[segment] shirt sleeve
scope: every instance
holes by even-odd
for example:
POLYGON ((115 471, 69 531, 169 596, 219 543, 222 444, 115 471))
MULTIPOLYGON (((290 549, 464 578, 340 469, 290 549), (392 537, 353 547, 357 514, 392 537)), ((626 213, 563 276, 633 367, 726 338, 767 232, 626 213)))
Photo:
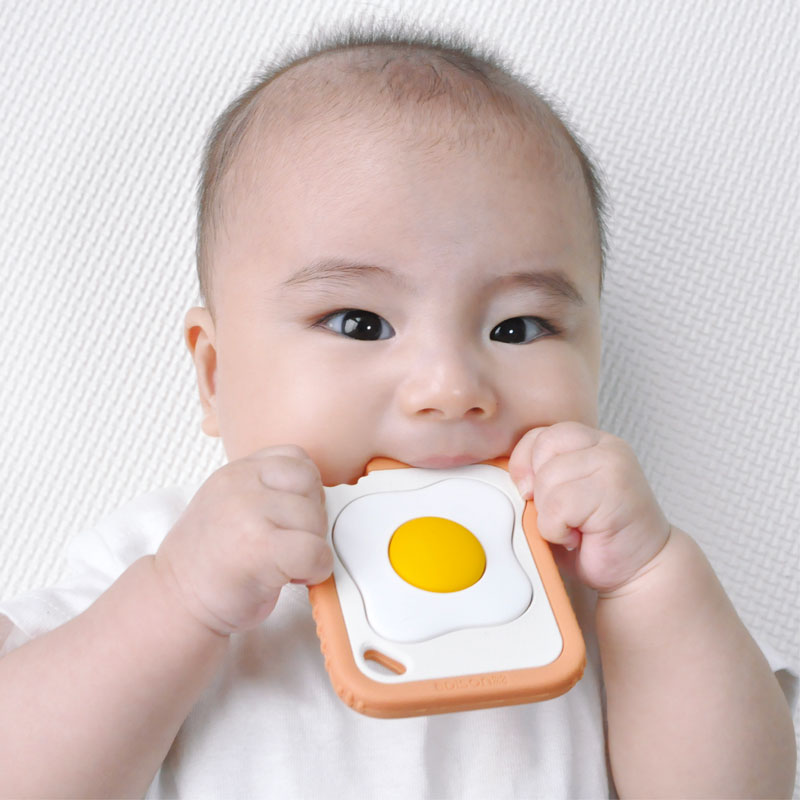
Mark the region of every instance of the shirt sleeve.
POLYGON ((67 548, 67 564, 64 576, 57 584, 47 588, 33 590, 0 602, 0 657, 23 644, 60 626, 84 611, 133 563, 143 556, 155 553, 164 537, 180 515, 197 487, 182 486, 146 494, 131 501, 102 519, 96 526, 76 536, 67 548))

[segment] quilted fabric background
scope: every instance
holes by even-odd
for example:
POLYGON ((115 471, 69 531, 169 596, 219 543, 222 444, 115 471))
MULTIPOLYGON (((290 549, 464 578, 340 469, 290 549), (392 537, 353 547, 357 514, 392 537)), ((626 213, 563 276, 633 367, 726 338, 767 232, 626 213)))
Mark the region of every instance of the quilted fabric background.
POLYGON ((469 34, 496 49, 557 100, 601 164, 612 201, 610 262, 604 302, 605 352, 601 423, 632 443, 670 519, 701 541, 745 622, 790 658, 800 655, 799 542, 800 404, 798 221, 798 5, 791 0, 747 3, 549 0, 387 2, 123 0, 2 1, 0 29, 0 238, 2 456, 0 466, 0 595, 10 595, 57 578, 66 539, 117 505, 147 489, 201 478, 224 462, 220 445, 202 436, 191 363, 182 341, 182 314, 197 301, 193 257, 194 192, 202 141, 213 119, 261 67, 315 30, 337 22, 387 14, 469 34))

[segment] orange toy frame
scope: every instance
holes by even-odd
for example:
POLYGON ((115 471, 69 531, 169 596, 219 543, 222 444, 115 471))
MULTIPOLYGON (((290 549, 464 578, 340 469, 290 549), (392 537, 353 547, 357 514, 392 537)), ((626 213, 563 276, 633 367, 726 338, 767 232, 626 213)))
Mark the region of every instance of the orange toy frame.
MULTIPOLYGON (((351 708, 366 715, 385 718, 406 717, 517 704, 550 699, 568 691, 582 676, 585 664, 585 646, 579 627, 548 543, 540 537, 536 524, 536 512, 533 502, 527 501, 522 518, 523 530, 563 642, 562 650, 555 660, 546 665, 502 671, 457 675, 442 679, 430 679, 388 684, 373 680, 363 673, 354 659, 333 575, 321 584, 309 587, 310 599, 327 671, 338 696, 351 708)), ((384 458, 371 460, 366 474, 376 470, 409 468, 406 464, 384 458)), ((387 657, 375 652, 365 655, 391 669, 398 666, 387 657)), ((506 458, 483 462, 507 470, 506 458)))

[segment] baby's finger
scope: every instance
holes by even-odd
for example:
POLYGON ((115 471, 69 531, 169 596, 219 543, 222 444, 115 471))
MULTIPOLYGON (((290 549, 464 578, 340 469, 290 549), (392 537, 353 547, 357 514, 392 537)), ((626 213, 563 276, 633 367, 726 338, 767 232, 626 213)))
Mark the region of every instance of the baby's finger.
POLYGON ((312 585, 324 581, 331 575, 333 568, 333 556, 332 551, 326 540, 302 530, 280 530, 274 539, 273 568, 264 575, 263 579, 267 585, 279 585, 288 582, 312 585), (271 582, 277 580, 277 584, 271 582))
POLYGON ((550 542, 572 549, 579 543, 581 529, 603 501, 603 486, 591 478, 585 478, 558 485, 545 492, 538 492, 534 502, 537 513, 537 526, 543 538, 550 542))
POLYGON ((557 454, 588 448, 599 442, 604 433, 581 423, 568 421, 545 427, 535 428, 524 435, 517 444, 509 459, 509 471, 524 498, 532 497, 532 478, 547 461, 557 454))
POLYGON ((274 445, 268 446, 252 453, 249 457, 254 458, 259 458, 268 457, 274 455, 284 455, 298 459, 311 459, 305 449, 298 445, 288 443, 281 445, 274 445))
POLYGON ((508 467, 509 473, 512 479, 516 484, 523 498, 529 499, 532 495, 533 487, 533 474, 531 466, 531 458, 533 446, 538 436, 548 428, 540 427, 532 429, 522 436, 514 448, 509 458, 508 467))
POLYGON ((303 530, 323 538, 327 534, 328 520, 324 505, 316 499, 298 494, 270 489, 265 489, 263 497, 263 514, 276 527, 287 530, 303 530))
POLYGON ((612 460, 606 449, 601 447, 589 447, 589 448, 557 454, 548 460, 536 471, 534 479, 534 496, 538 497, 562 484, 569 483, 591 477, 602 470, 607 470, 612 460))
POLYGON ((535 475, 545 463, 557 455, 592 447, 598 443, 604 434, 600 431, 583 424, 575 422, 562 422, 549 427, 538 436, 533 444, 531 455, 531 466, 535 475))
POLYGON ((269 448, 249 456, 248 459, 255 465, 260 482, 267 488, 306 496, 313 499, 324 498, 320 473, 316 465, 305 453, 302 449, 293 445, 269 448))

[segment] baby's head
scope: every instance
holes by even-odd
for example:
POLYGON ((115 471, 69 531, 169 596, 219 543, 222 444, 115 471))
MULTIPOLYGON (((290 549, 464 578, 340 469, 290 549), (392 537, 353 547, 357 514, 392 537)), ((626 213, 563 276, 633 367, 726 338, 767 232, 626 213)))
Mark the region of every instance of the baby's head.
POLYGON ((603 253, 601 194, 589 163, 562 123, 538 95, 495 65, 453 47, 391 42, 378 36, 370 47, 352 35, 315 48, 260 80, 221 116, 209 141, 201 184, 197 264, 206 308, 191 309, 186 318, 186 337, 196 365, 206 433, 220 436, 231 461, 269 445, 299 444, 313 457, 327 485, 356 479, 371 458, 382 454, 416 466, 440 467, 475 462, 508 453, 528 429, 569 419, 596 425, 600 341, 599 302, 603 253))

